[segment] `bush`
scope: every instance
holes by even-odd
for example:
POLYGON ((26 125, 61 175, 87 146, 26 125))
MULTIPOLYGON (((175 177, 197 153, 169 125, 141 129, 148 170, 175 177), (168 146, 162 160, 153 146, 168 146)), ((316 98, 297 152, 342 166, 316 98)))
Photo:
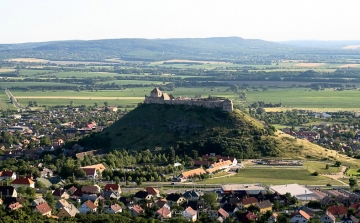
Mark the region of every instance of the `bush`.
POLYGON ((313 176, 318 176, 320 174, 316 171, 311 174, 313 176))

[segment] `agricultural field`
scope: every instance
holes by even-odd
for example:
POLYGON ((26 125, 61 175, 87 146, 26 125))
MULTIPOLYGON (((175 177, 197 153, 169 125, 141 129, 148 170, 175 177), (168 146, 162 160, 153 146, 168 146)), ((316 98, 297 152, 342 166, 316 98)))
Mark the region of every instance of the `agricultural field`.
POLYGON ((336 185, 340 185, 340 182, 321 176, 312 176, 308 170, 301 168, 283 168, 267 167, 265 168, 245 168, 240 170, 240 172, 233 176, 228 177, 224 177, 212 179, 208 179, 204 181, 199 181, 199 183, 204 184, 222 184, 226 183, 231 184, 256 183, 261 183, 265 185, 286 184, 297 183, 301 185, 319 185, 324 186, 327 184, 336 185))
POLYGON ((8 97, 5 92, 6 91, 0 90, 0 111, 5 111, 9 109, 12 110, 16 109, 15 108, 11 103, 8 97))
POLYGON ((248 100, 253 101, 262 101, 274 103, 280 103, 284 104, 287 109, 306 109, 304 108, 311 109, 323 108, 334 109, 339 108, 345 110, 357 108, 360 103, 360 90, 346 90, 342 91, 330 90, 324 90, 318 91, 307 89, 297 88, 287 89, 268 89, 268 91, 247 91, 247 96, 248 100))
POLYGON ((15 70, 12 68, 0 68, 0 74, 3 73, 12 72, 15 70))

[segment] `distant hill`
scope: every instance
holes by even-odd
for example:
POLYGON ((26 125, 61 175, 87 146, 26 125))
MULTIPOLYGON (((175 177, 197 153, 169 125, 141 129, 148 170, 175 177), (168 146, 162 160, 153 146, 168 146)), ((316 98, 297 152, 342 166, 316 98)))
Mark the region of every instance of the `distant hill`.
POLYGON ((278 156, 280 153, 276 147, 276 140, 265 136, 268 131, 262 124, 239 110, 230 113, 215 109, 210 109, 194 106, 176 105, 142 104, 109 127, 102 132, 100 137, 106 137, 111 143, 112 149, 126 149, 130 150, 153 149, 157 147, 167 148, 172 147, 176 148, 177 153, 181 154, 196 150, 201 154, 213 152, 220 154, 235 155, 233 156, 241 157, 278 156))
POLYGON ((84 60, 102 60, 112 58, 120 58, 123 60, 146 60, 189 59, 211 59, 215 60, 234 59, 246 55, 267 55, 279 53, 290 53, 295 47, 277 43, 254 39, 245 39, 238 37, 215 37, 211 38, 189 38, 167 39, 111 39, 83 41, 79 40, 69 41, 59 41, 35 43, 13 44, 0 44, 0 54, 3 58, 24 57, 32 57, 57 60, 63 59, 84 60))
POLYGON ((337 41, 330 41, 312 40, 294 40, 290 41, 283 41, 278 43, 299 47, 306 48, 314 48, 333 49, 359 49, 360 47, 360 41, 358 40, 337 41))

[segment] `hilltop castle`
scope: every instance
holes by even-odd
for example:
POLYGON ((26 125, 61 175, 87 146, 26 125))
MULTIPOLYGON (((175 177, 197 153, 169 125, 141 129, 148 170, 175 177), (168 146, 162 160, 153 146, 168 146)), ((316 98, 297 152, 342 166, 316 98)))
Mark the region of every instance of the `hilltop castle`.
POLYGON ((152 95, 148 96, 145 95, 145 99, 144 103, 149 104, 164 104, 181 105, 185 105, 200 106, 208 108, 219 108, 223 110, 223 111, 227 111, 229 112, 233 111, 233 105, 232 101, 226 98, 218 97, 214 97, 210 96, 206 98, 201 98, 200 94, 198 95, 193 98, 183 97, 179 97, 175 98, 172 94, 168 95, 167 93, 163 93, 159 88, 155 88, 149 93, 152 95))

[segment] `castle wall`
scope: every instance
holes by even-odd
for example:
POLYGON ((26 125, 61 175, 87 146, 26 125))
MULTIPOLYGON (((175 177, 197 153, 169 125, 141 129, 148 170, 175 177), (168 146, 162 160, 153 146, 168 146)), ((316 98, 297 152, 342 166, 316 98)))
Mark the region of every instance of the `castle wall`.
POLYGON ((232 101, 228 99, 224 100, 222 100, 214 98, 209 98, 189 99, 173 99, 165 100, 160 97, 157 96, 159 95, 146 96, 145 94, 145 99, 144 103, 149 104, 159 104, 180 105, 200 106, 213 109, 215 108, 219 108, 225 111, 229 112, 233 111, 233 105, 232 101))

